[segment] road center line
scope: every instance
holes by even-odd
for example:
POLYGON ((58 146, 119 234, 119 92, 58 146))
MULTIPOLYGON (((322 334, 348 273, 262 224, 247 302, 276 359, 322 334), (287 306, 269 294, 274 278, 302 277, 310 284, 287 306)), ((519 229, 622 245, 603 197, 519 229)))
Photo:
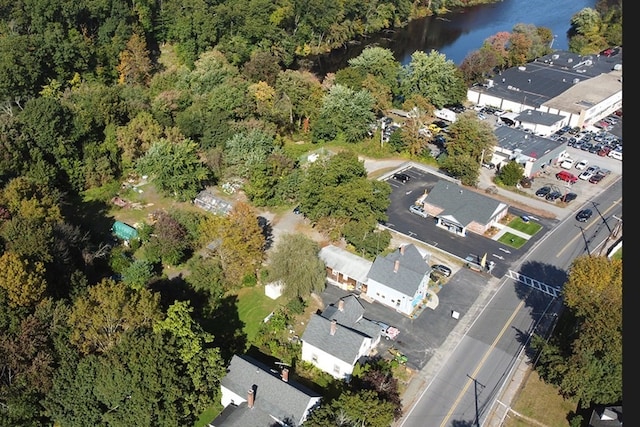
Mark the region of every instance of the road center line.
POLYGON ((473 374, 469 375, 470 379, 468 380, 456 399, 453 405, 440 425, 440 427, 444 427, 455 410, 470 386, 473 382, 472 378, 476 378, 477 374, 489 356, 490 353, 495 347, 500 338, 504 335, 505 331, 508 329, 519 310, 524 306, 525 302, 521 301, 515 309, 511 316, 505 323, 500 332, 483 356, 473 374))

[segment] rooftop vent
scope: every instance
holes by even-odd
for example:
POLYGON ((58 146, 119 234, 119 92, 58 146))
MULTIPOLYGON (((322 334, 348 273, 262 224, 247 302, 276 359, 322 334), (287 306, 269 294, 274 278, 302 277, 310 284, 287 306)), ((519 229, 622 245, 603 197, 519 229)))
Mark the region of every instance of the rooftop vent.
POLYGON ((526 67, 524 66, 519 66, 518 69, 520 71, 526 71, 526 67))
POLYGON ((573 79, 573 84, 578 84, 580 81, 580 79, 576 78, 573 79))
POLYGON ((573 61, 573 58, 568 58, 567 62, 570 63, 574 62, 573 61))
POLYGON ((553 54, 552 57, 552 59, 559 59, 559 55, 557 54, 553 54))

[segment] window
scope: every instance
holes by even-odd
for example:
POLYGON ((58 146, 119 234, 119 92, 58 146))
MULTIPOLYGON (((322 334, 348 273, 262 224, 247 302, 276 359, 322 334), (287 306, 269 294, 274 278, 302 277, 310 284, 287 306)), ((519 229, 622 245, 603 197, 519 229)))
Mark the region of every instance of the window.
POLYGON ((336 374, 340 374, 340 369, 339 365, 335 364, 333 368, 333 372, 336 374))
POLYGON ((318 362, 318 358, 317 354, 312 354, 311 358, 312 362, 316 363, 318 362))

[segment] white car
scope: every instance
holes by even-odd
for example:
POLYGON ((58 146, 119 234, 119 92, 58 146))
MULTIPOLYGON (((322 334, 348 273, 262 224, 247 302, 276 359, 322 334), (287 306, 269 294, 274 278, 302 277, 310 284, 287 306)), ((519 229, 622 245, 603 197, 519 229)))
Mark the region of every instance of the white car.
POLYGON ((584 170, 587 166, 589 162, 585 159, 581 160, 575 165, 576 170, 577 169, 580 170, 584 170))
POLYGON ((412 205, 411 207, 410 205, 409 211, 413 213, 423 217, 427 219, 428 215, 421 206, 416 205, 412 205))
POLYGON ((618 160, 622 160, 622 151, 617 150, 613 150, 609 152, 608 157, 618 160))
POLYGON ((563 160, 560 165, 562 168, 566 169, 570 169, 572 168, 574 164, 574 160, 569 158, 564 160, 563 160))

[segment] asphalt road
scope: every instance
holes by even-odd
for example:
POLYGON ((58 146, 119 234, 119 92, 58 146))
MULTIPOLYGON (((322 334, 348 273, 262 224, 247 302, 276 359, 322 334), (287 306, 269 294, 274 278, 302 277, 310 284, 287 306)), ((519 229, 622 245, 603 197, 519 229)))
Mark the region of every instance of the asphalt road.
MULTIPOLYGON (((397 425, 404 427, 432 426, 447 427, 474 426, 499 426, 515 392, 509 385, 518 367, 528 362, 527 344, 533 331, 545 335, 549 333, 562 306, 559 298, 555 296, 567 278, 567 270, 575 256, 598 253, 612 235, 622 211, 621 180, 617 180, 606 191, 584 205, 598 210, 588 223, 578 223, 571 215, 561 221, 532 247, 501 281, 496 292, 486 301, 476 301, 460 319, 460 323, 437 351, 433 358, 421 371, 403 398, 406 406, 405 416, 397 425)), ((444 317, 449 315, 446 309, 442 310, 434 310, 444 317)))

